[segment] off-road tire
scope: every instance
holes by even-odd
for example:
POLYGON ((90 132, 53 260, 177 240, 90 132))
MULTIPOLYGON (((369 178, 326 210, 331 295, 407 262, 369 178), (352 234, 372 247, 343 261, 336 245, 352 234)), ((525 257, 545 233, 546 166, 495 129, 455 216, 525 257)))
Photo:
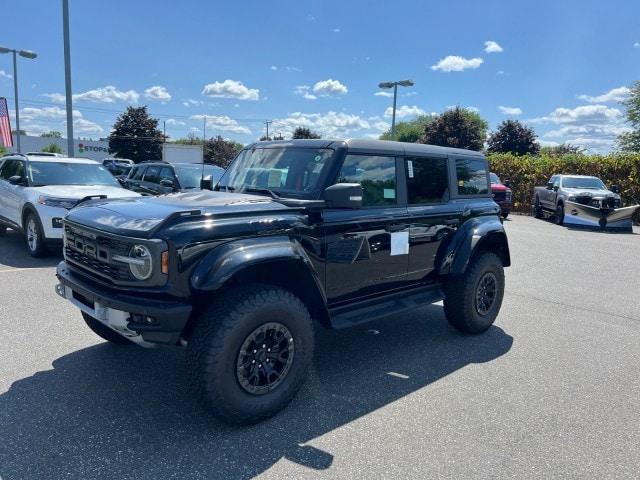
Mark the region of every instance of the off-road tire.
POLYGON ((230 424, 249 424, 256 423, 274 415, 288 405, 302 385, 312 361, 314 345, 314 330, 312 320, 307 309, 301 300, 288 291, 280 287, 258 284, 232 288, 223 293, 197 315, 195 326, 188 343, 187 359, 192 387, 203 404, 216 417, 230 424), (293 361, 284 378, 270 391, 260 394, 249 393, 241 386, 237 372, 238 357, 242 344, 257 328, 271 322, 278 322, 289 330, 295 343, 293 361))
POLYGON ((493 252, 479 252, 472 260, 464 274, 449 278, 445 285, 445 292, 444 309, 447 320, 454 328, 462 332, 474 334, 486 331, 494 322, 499 312, 503 298, 505 281, 502 260, 493 252), (479 313, 476 304, 476 295, 480 282, 487 273, 492 273, 496 281, 496 293, 494 301, 487 313, 483 315, 479 313))
POLYGON ((503 219, 507 219, 507 216, 508 218, 510 212, 508 211, 504 212, 502 212, 501 215, 503 219))
POLYGON ((554 215, 555 219, 555 223, 561 227, 564 223, 564 218, 565 214, 564 205, 561 203, 559 203, 556 208, 555 214, 554 215))
POLYGON ((542 208, 538 197, 536 197, 535 200, 533 210, 534 217, 539 219, 544 217, 544 213, 542 208))
POLYGON ((111 343, 124 346, 129 345, 133 345, 135 343, 114 331, 96 319, 84 312, 81 312, 83 318, 87 325, 95 334, 111 343))
POLYGON ((32 257, 39 258, 47 256, 49 252, 47 248, 43 228, 40 219, 36 213, 30 211, 25 218, 24 229, 25 241, 28 252, 32 257), (32 227, 35 235, 35 240, 30 241, 30 231, 32 227))

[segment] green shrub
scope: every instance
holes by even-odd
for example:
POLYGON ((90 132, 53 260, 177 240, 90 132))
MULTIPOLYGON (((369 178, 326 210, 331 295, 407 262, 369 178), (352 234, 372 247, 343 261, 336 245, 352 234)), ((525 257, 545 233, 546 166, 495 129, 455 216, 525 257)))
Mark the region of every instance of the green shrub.
POLYGON ((551 176, 555 174, 575 174, 596 176, 602 179, 607 186, 619 185, 624 205, 640 203, 640 154, 628 154, 618 153, 606 155, 586 155, 582 154, 557 156, 541 155, 537 156, 529 155, 519 156, 511 154, 489 154, 488 158, 491 169, 503 180, 507 179, 511 180, 513 195, 513 210, 521 212, 530 213, 533 199, 533 186, 544 186, 551 176))

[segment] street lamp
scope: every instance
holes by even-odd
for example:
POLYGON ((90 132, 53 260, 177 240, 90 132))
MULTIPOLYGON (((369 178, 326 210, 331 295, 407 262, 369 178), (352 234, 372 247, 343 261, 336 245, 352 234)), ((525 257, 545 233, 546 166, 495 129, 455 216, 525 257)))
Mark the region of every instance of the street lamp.
POLYGON ((11 49, 6 47, 0 46, 0 54, 13 53, 13 68, 14 90, 16 124, 17 152, 21 153, 20 138, 19 110, 18 89, 17 57, 17 55, 29 59, 34 59, 38 56, 35 52, 27 50, 19 50, 11 49))
POLYGON ((396 112, 397 90, 397 86, 410 87, 415 83, 411 80, 404 80, 400 81, 388 82, 383 82, 379 84, 379 88, 383 89, 387 89, 394 88, 393 101, 392 119, 391 134, 391 139, 395 138, 395 120, 396 112))

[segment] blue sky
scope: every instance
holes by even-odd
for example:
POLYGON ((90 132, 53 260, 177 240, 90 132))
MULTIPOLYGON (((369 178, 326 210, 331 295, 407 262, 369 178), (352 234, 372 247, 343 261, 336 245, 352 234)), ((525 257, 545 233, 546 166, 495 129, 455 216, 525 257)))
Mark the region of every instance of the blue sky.
MULTIPOLYGON (((393 99, 379 94, 378 82, 411 78, 416 86, 402 90, 398 102, 400 121, 421 112, 440 112, 453 104, 477 108, 493 129, 505 118, 523 119, 535 128, 543 144, 571 142, 599 152, 611 149, 615 136, 626 128, 619 100, 626 96, 626 87, 640 77, 640 3, 632 1, 549 0, 541 1, 398 1, 390 2, 338 1, 210 2, 191 0, 175 2, 109 0, 105 2, 70 1, 75 136, 96 138, 107 135, 117 114, 128 104, 148 105, 150 112, 166 123, 167 133, 173 138, 202 133, 203 115, 207 116, 207 136, 218 134, 246 143, 264 134, 264 120, 274 120, 271 129, 286 135, 297 125, 307 126, 329 137, 377 136, 391 123, 386 111, 393 99)), ((35 135, 50 129, 64 130, 64 90, 61 1, 23 0, 6 9, 0 45, 37 51, 37 60, 19 59, 22 128, 35 135)), ((0 96, 13 97, 11 56, 0 54, 0 96)))

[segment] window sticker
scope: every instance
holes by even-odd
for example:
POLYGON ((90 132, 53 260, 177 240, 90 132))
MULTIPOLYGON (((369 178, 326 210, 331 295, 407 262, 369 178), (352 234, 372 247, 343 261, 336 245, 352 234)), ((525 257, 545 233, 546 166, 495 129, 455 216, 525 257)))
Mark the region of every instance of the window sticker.
POLYGON ((414 178, 413 162, 410 160, 408 160, 407 163, 408 174, 408 178, 414 178))
POLYGON ((395 199, 395 189, 389 189, 385 188, 384 190, 383 188, 383 197, 386 199, 395 199))
POLYGON ((401 255, 405 255, 409 253, 409 231, 404 231, 402 232, 395 232, 391 233, 391 249, 390 256, 401 255))

